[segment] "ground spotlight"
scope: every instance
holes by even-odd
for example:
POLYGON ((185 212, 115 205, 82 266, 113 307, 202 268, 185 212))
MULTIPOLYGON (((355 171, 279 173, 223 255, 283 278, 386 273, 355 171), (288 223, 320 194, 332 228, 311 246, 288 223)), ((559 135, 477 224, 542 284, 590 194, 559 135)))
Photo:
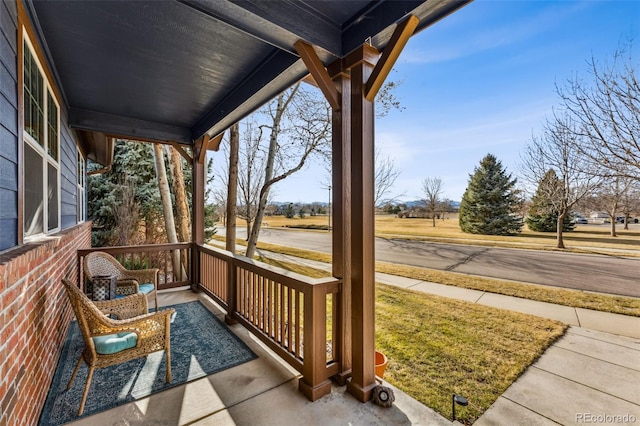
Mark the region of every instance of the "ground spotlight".
POLYGON ((468 400, 464 397, 460 395, 454 394, 452 396, 452 421, 456 422, 456 416, 455 411, 456 405, 467 406, 468 404, 468 400))

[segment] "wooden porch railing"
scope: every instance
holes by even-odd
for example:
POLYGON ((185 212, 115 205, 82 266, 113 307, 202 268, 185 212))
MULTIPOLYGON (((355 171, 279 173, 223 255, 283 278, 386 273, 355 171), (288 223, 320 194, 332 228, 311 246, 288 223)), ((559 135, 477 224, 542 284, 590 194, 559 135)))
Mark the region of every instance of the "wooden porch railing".
POLYGON ((159 268, 159 289, 165 289, 187 285, 191 284, 190 269, 192 250, 192 243, 178 243, 176 244, 162 244, 131 246, 104 247, 78 250, 78 259, 79 283, 84 283, 84 278, 83 261, 85 256, 91 252, 99 251, 105 252, 114 256, 124 266, 128 269, 136 269, 159 268), (174 254, 182 266, 178 271, 174 271, 173 260, 174 254))
POLYGON ((338 327, 338 296, 341 289, 341 282, 334 278, 314 279, 265 264, 209 246, 196 245, 200 259, 200 280, 199 287, 212 297, 228 311, 228 319, 238 321, 303 375, 298 387, 309 399, 315 400, 331 391, 330 377, 336 375, 340 370, 338 327))

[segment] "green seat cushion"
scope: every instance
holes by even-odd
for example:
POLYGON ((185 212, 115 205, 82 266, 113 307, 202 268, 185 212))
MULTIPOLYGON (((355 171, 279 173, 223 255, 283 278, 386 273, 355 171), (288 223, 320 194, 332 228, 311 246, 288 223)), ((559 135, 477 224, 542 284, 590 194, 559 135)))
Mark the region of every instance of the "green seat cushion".
POLYGON ((132 332, 126 332, 124 333, 120 333, 108 335, 92 337, 95 347, 97 353, 105 355, 109 354, 113 354, 136 346, 137 342, 137 334, 132 332))
POLYGON ((155 288, 154 284, 150 283, 146 283, 144 284, 140 284, 139 287, 139 292, 144 293, 142 294, 147 294, 153 291, 155 288))

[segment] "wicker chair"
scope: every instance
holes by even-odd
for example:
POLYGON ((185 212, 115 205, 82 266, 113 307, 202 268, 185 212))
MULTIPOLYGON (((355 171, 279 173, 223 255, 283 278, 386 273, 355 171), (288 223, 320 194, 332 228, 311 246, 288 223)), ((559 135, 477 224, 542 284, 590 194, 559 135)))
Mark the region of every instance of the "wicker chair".
POLYGON ((142 286, 149 302, 154 301, 156 311, 158 307, 157 294, 159 269, 129 270, 125 268, 112 256, 106 253, 97 251, 89 253, 84 259, 84 272, 87 279, 92 280, 92 277, 100 275, 116 276, 117 282, 117 288, 116 293, 119 295, 126 295, 138 293, 142 286))
POLYGON ((62 279, 63 283, 73 307, 85 345, 84 349, 76 365, 67 387, 68 390, 72 385, 83 360, 87 364, 89 371, 78 413, 79 417, 83 412, 94 370, 121 363, 159 351, 164 350, 166 355, 166 382, 171 382, 170 345, 170 321, 175 309, 168 309, 153 313, 147 313, 147 301, 145 296, 141 293, 117 299, 101 302, 93 302, 75 285, 66 279, 62 279), (106 316, 105 312, 116 316, 121 319, 112 319, 106 316))

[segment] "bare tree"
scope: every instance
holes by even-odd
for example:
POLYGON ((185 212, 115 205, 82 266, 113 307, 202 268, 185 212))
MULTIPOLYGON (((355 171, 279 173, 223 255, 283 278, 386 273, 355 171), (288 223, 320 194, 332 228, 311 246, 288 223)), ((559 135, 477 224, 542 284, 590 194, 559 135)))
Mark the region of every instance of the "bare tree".
POLYGON ((250 258, 254 256, 264 213, 272 186, 303 168, 307 160, 314 154, 325 153, 329 148, 331 129, 331 113, 327 102, 319 96, 319 92, 300 88, 298 83, 287 91, 283 92, 276 100, 267 106, 266 114, 270 122, 262 127, 270 130, 269 142, 263 182, 260 189, 259 200, 256 216, 249 238, 247 246, 246 256, 250 258))
POLYGON ((235 253, 236 233, 236 217, 238 170, 239 146, 239 124, 235 123, 230 127, 229 138, 229 157, 227 187, 227 195, 225 203, 226 211, 226 250, 235 253))
POLYGON ((620 212, 624 215, 624 229, 627 230, 629 229, 629 220, 632 214, 636 215, 640 214, 640 181, 636 180, 631 180, 629 187, 623 195, 621 202, 620 212))
MULTIPOLYGON (((576 125, 574 130, 579 138, 585 143, 582 149, 609 171, 613 175, 624 175, 631 178, 637 178, 640 174, 640 85, 635 75, 637 66, 633 62, 630 53, 626 53, 624 49, 618 49, 614 54, 611 62, 600 63, 594 57, 588 62, 588 81, 582 80, 577 73, 557 90, 567 111, 576 125)), ((627 52, 631 52, 630 45, 627 52)))
POLYGON ((631 186, 632 180, 618 176, 614 176, 603 183, 597 191, 591 203, 595 210, 606 212, 610 219, 610 236, 617 237, 616 226, 616 218, 623 208, 623 201, 631 186))
POLYGON ((376 147, 374 152, 375 158, 374 193, 374 205, 379 206, 384 203, 392 201, 393 200, 386 197, 395 183, 400 173, 395 164, 393 158, 389 157, 383 157, 380 153, 379 149, 376 147))
MULTIPOLYGON (((163 151, 160 145, 156 143, 153 146, 154 159, 156 172, 163 210, 167 239, 169 243, 173 244, 178 243, 171 198, 166 172, 166 168, 164 158, 163 151)), ((177 250, 172 252, 173 269, 174 277, 178 277, 181 269, 179 253, 177 250)))
POLYGON ((260 190, 263 185, 264 179, 264 172, 266 165, 266 160, 263 154, 261 145, 262 135, 262 129, 257 127, 256 123, 248 121, 244 123, 245 130, 242 134, 238 160, 238 186, 240 199, 240 203, 237 207, 237 215, 246 221, 247 238, 248 240, 253 225, 258 213, 258 203, 260 199, 260 190))
POLYGON ((177 232, 178 240, 182 242, 191 241, 190 232, 191 224, 189 207, 187 201, 183 169, 183 159, 174 147, 166 145, 165 150, 169 161, 172 180, 173 193, 175 201, 176 219, 177 232))
POLYGON ((557 248, 564 248, 563 231, 563 222, 565 218, 579 201, 592 194, 600 183, 600 172, 595 164, 587 154, 580 148, 583 142, 583 137, 577 132, 576 127, 568 115, 554 115, 551 119, 546 120, 541 136, 533 136, 522 156, 522 172, 524 179, 534 187, 538 185, 549 171, 553 169, 559 181, 546 188, 539 188, 539 190, 546 191, 545 195, 557 215, 557 248))
POLYGON ((442 180, 438 177, 428 177, 423 180, 422 186, 423 194, 426 196, 424 201, 426 208, 430 213, 432 217, 433 223, 433 227, 437 226, 436 225, 436 212, 440 204, 441 199, 440 198, 443 191, 443 187, 442 180))

